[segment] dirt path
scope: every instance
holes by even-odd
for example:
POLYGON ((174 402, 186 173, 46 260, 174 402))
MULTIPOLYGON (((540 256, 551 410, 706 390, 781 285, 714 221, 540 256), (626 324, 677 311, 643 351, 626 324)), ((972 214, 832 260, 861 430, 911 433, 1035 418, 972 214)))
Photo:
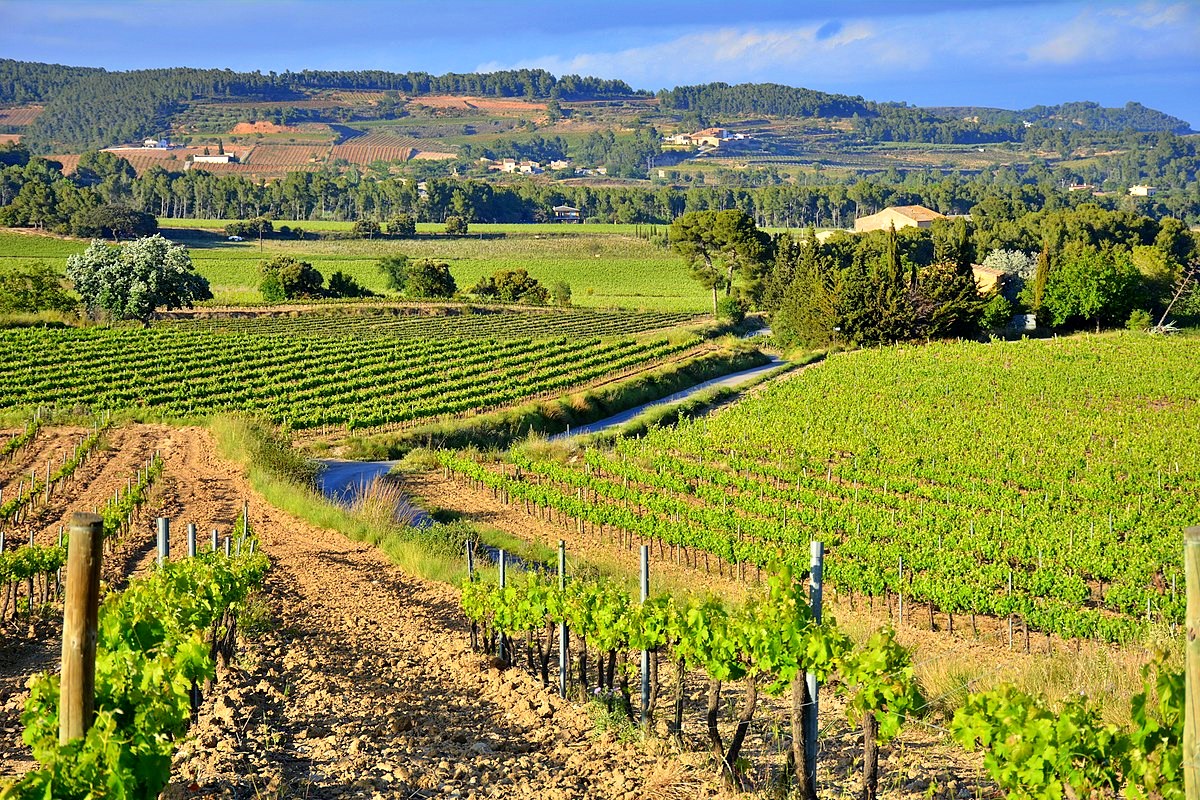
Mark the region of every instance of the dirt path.
MULTIPOLYGON (((207 431, 137 425, 127 443, 134 449, 158 445, 167 464, 154 511, 228 529, 246 497, 252 522, 273 562, 263 599, 264 630, 229 669, 177 759, 174 792, 180 796, 259 797, 263 796, 412 798, 450 795, 463 797, 638 798, 646 795, 699 797, 710 793, 710 779, 673 760, 664 761, 636 746, 593 735, 588 713, 562 701, 516 670, 498 671, 486 658, 469 652, 454 589, 406 577, 374 548, 309 525, 265 503, 248 485, 239 470, 217 458, 207 431)), ((38 669, 56 667, 52 637, 0 647, 0 778, 33 766, 19 740, 24 677, 38 669)), ((132 571, 146 567, 153 558, 147 535, 145 549, 127 560, 132 571)), ((172 547, 182 547, 182 523, 173 530, 172 547)))

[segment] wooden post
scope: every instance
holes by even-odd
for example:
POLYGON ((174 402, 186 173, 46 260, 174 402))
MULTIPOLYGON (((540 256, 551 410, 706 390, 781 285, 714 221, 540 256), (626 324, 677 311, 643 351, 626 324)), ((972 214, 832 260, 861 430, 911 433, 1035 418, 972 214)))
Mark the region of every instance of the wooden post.
POLYGON ((1200 800, 1200 526, 1184 529, 1186 609, 1185 723, 1183 741, 1183 762, 1185 793, 1187 800, 1200 800))
POLYGON ((100 575, 102 557, 103 521, 99 515, 76 512, 71 517, 67 567, 67 582, 64 607, 59 737, 61 746, 84 736, 92 724, 94 712, 94 690, 100 575))

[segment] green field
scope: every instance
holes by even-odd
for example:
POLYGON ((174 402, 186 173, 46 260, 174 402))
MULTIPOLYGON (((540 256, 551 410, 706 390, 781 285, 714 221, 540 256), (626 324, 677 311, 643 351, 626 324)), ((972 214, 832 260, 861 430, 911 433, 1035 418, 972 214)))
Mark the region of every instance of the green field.
MULTIPOLYGON (((647 225, 607 223, 562 224, 556 223, 469 223, 469 234, 504 234, 508 236, 537 236, 550 234, 568 236, 582 236, 587 237, 607 234, 631 236, 639 229, 647 229, 647 225)), ((276 231, 284 225, 294 229, 298 227, 308 232, 349 232, 353 230, 355 222, 335 220, 273 220, 276 231)), ((225 226, 239 220, 223 219, 164 218, 159 222, 164 229, 198 229, 222 232, 225 226)), ((416 225, 418 234, 442 234, 446 230, 443 223, 421 222, 416 225)))
POLYGON ((474 306, 456 306, 440 308, 420 307, 345 307, 286 316, 218 317, 159 322, 159 326, 230 333, 268 335, 345 336, 360 338, 428 339, 438 341, 448 338, 537 339, 568 337, 622 337, 663 331, 697 321, 696 317, 685 313, 653 312, 599 311, 576 309, 501 310, 474 306))
MULTIPOLYGON (((262 302, 257 287, 259 261, 283 253, 311 262, 326 278, 335 271, 343 271, 374 291, 385 293, 385 284, 374 263, 385 255, 400 253, 412 257, 447 261, 461 290, 470 287, 480 278, 500 269, 525 269, 545 284, 563 280, 573 288, 572 303, 580 307, 639 309, 658 311, 703 312, 711 308, 709 296, 690 276, 680 257, 617 228, 633 226, 515 226, 533 235, 494 238, 434 237, 405 240, 328 240, 308 241, 266 240, 261 246, 256 242, 229 242, 208 232, 177 228, 164 228, 164 235, 189 247, 196 269, 210 281, 217 305, 262 302), (569 227, 571 234, 551 236, 529 230, 540 227, 557 233, 569 227)), ((0 233, 0 269, 40 260, 64 269, 67 256, 85 250, 87 242, 8 231, 0 233)))
POLYGON ((828 547, 825 577, 840 595, 905 595, 905 606, 936 610, 942 626, 953 615, 1014 615, 1034 629, 1067 636, 1129 641, 1144 637, 1148 621, 1180 624, 1183 616, 1182 529, 1200 521, 1200 337, 1167 338, 1130 333, 992 344, 945 343, 840 354, 713 417, 619 441, 614 449, 594 448, 568 462, 513 453, 522 480, 461 458, 455 467, 521 497, 630 532, 766 566, 782 558, 805 568, 811 537, 828 547))

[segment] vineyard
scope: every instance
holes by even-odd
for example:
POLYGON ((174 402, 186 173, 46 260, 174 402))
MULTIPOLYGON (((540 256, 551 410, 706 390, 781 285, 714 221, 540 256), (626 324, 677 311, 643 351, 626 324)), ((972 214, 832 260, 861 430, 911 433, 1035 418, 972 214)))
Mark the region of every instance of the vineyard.
POLYGON ((497 311, 485 308, 464 307, 461 311, 446 308, 445 313, 422 313, 422 309, 405 308, 359 313, 309 313, 284 317, 264 315, 232 318, 220 317, 199 318, 185 322, 162 322, 163 327, 183 327, 225 333, 256 334, 375 337, 442 340, 446 338, 547 339, 568 336, 600 337, 629 336, 665 329, 697 321, 697 317, 684 313, 660 312, 622 312, 581 310, 561 311, 497 311))
POLYGON ((51 400, 61 408, 85 407, 94 410, 147 409, 164 416, 189 418, 226 410, 258 412, 295 429, 337 424, 353 428, 428 419, 512 404, 543 393, 560 392, 685 351, 696 343, 562 336, 551 339, 364 339, 348 335, 314 337, 212 333, 174 326, 155 329, 8 330, 0 334, 0 359, 9 367, 0 378, 0 408, 32 407, 51 400))
POLYGON ((31 125, 43 111, 43 106, 15 106, 17 107, 0 108, 0 126, 25 127, 31 125))
POLYGON ((590 449, 568 463, 515 451, 502 466, 446 452, 445 467, 536 508, 549 508, 614 535, 641 537, 676 561, 716 555, 721 562, 761 567, 779 561, 803 567, 811 538, 829 547, 826 578, 840 596, 900 601, 909 618, 928 615, 929 627, 955 627, 982 614, 1009 620, 1028 639, 1028 630, 1111 641, 1135 641, 1154 623, 1180 624, 1184 606, 1178 535, 1200 506, 1197 388, 1200 339, 1173 341, 1117 336, 1043 342, 952 344, 846 354, 708 419, 619 441, 612 449, 590 449))
POLYGON ((257 144, 245 159, 244 163, 257 169, 290 167, 301 168, 305 165, 324 163, 329 155, 329 144, 289 144, 272 142, 257 144))
POLYGON ((353 164, 365 165, 377 161, 407 161, 423 142, 418 138, 397 136, 384 133, 372 133, 352 138, 334 146, 332 150, 331 159, 343 159, 353 164))

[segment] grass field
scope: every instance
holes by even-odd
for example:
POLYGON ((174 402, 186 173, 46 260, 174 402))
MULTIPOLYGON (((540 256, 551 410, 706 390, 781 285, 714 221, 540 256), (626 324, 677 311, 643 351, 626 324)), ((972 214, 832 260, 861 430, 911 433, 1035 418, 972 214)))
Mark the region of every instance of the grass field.
MULTIPOLYGON (((472 234, 504 234, 508 236, 535 236, 551 234, 564 236, 633 235, 639 228, 644 229, 646 225, 606 223, 565 224, 550 223, 471 223, 468 230, 472 234)), ((273 220, 276 229, 286 226, 312 232, 350 232, 355 224, 350 221, 288 220, 273 220)), ((162 227, 168 229, 193 229, 219 231, 236 219, 201 219, 165 218, 159 221, 162 227)), ((441 223, 423 222, 417 224, 417 232, 421 234, 444 234, 445 226, 441 223)))
MULTIPOLYGON (((339 269, 374 291, 383 293, 386 285, 374 264, 383 256, 399 253, 415 258, 429 258, 447 261, 460 288, 470 287, 481 277, 501 269, 524 269, 544 283, 564 281, 572 287, 574 304, 582 307, 640 309, 662 311, 704 312, 710 308, 709 296, 690 276, 680 257, 628 234, 634 226, 545 226, 502 226, 527 230, 532 235, 492 239, 439 237, 397 241, 387 240, 264 241, 261 252, 257 242, 227 242, 210 234, 182 228, 164 229, 164 235, 189 246, 195 267, 211 282, 216 304, 232 304, 262 301, 257 288, 259 261, 283 253, 311 262, 326 277, 339 269), (533 233, 538 229, 559 233, 569 228, 571 232, 557 237, 533 233)), ((64 269, 67 256, 87 248, 86 241, 6 231, 0 233, 0 270, 40 260, 64 269)))

